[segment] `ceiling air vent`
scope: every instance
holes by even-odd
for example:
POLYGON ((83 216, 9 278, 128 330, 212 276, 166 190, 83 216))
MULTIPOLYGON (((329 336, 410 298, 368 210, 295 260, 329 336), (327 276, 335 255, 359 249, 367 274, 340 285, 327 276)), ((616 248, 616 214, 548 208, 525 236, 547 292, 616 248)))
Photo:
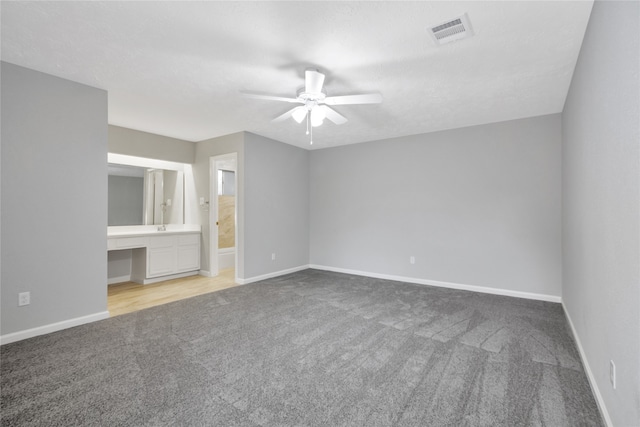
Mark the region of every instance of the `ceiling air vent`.
POLYGON ((467 14, 465 13, 464 15, 449 21, 430 28, 428 31, 434 42, 439 45, 451 42, 472 36, 474 33, 467 14))

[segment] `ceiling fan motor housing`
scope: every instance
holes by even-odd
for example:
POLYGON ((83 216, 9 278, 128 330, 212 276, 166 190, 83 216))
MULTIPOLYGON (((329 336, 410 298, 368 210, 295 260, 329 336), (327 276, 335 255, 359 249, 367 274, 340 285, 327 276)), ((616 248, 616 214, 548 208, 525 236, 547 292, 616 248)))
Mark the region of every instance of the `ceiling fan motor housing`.
POLYGON ((301 101, 306 103, 306 101, 314 101, 317 103, 323 102, 326 97, 326 93, 323 91, 316 93, 309 92, 305 92, 304 86, 297 91, 297 98, 301 101))

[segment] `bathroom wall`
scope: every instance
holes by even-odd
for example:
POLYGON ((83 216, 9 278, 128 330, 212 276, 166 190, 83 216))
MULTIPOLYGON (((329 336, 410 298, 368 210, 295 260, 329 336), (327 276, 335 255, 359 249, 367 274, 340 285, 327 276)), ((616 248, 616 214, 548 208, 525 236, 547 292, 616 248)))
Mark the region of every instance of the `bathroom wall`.
POLYGON ((171 161, 175 162, 192 164, 195 160, 195 143, 178 139, 121 127, 110 125, 108 127, 108 149, 110 153, 115 153, 147 158, 171 161))
POLYGON ((2 231, 1 236, 1 286, 0 334, 3 343, 107 317, 107 265, 105 252, 107 219, 107 95, 105 91, 11 64, 1 62, 1 137, 2 141, 1 178, 2 231), (20 292, 30 292, 31 304, 18 307, 18 296, 20 292))

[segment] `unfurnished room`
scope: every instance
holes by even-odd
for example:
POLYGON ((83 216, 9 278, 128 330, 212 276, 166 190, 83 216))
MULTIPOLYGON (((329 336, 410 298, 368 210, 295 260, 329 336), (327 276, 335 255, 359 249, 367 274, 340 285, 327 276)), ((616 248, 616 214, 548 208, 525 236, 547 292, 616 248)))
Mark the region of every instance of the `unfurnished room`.
POLYGON ((640 1, 545 1, 1 1, 0 292, 0 424, 8 426, 574 426, 640 427, 640 1))

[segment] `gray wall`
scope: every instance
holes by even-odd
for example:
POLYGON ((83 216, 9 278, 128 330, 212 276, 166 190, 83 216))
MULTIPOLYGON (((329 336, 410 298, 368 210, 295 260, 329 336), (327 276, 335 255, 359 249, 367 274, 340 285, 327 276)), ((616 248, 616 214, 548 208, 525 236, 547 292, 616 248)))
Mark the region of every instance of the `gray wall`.
POLYGON ((144 178, 112 175, 108 175, 108 226, 139 225, 143 224, 144 216, 144 178))
POLYGON ((244 183, 245 207, 245 248, 244 253, 245 279, 284 270, 309 264, 309 151, 250 133, 245 133, 245 179, 244 183), (271 259, 272 253, 276 253, 276 260, 271 259))
POLYGON ((108 152, 113 153, 170 161, 184 163, 194 163, 195 157, 195 143, 173 138, 116 126, 108 125, 108 152))
POLYGON ((106 311, 107 286, 106 231, 107 220, 107 92, 3 62, 1 68, 2 163, 1 168, 2 228, 1 335, 106 311), (31 291, 31 305, 17 307, 18 292, 31 291))
MULTIPOLYGON (((225 154, 238 153, 237 170, 237 191, 236 196, 237 208, 238 234, 236 238, 236 250, 238 254, 238 265, 236 265, 236 275, 240 278, 245 278, 243 256, 245 246, 243 229, 244 223, 244 134, 243 132, 215 138, 196 143, 195 163, 193 169, 197 199, 203 197, 209 202, 210 183, 209 179, 210 157, 225 154)), ((199 223, 202 228, 201 255, 201 269, 209 272, 210 242, 209 212, 198 206, 199 223)))
POLYGON ((127 250, 116 250, 108 251, 107 255, 108 263, 108 279, 111 280, 116 278, 120 280, 124 278, 125 282, 130 280, 132 264, 132 249, 127 250))
POLYGON ((595 1, 591 16, 563 114, 563 303, 573 323, 599 390, 615 426, 636 426, 640 417, 640 103, 640 2, 605 2, 595 1), (609 360, 614 360, 617 368, 617 389, 613 389, 609 381, 609 360))
POLYGON ((320 150, 311 152, 310 174, 311 264, 369 272, 556 296, 561 295, 561 273, 560 114, 320 150), (409 264, 409 256, 415 256, 416 264, 409 264))

